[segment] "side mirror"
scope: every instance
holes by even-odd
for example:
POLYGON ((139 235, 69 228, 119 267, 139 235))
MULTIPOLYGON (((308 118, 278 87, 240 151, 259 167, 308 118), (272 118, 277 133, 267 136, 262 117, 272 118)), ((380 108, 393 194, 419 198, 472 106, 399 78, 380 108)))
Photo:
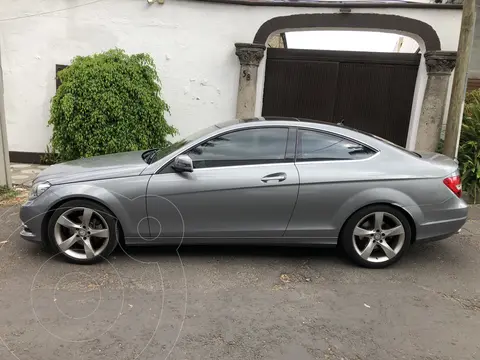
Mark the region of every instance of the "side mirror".
POLYGON ((173 163, 172 165, 173 169, 174 169, 179 172, 193 172, 193 160, 187 155, 180 155, 175 158, 173 163))

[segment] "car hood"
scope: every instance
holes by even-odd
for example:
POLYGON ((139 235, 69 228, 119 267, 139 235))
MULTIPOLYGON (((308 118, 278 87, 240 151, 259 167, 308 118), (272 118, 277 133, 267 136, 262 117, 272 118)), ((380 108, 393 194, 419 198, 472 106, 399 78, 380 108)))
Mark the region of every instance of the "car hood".
POLYGON ((135 151, 133 152, 126 152, 80 159, 63 163, 53 165, 42 171, 37 177, 34 182, 47 181, 53 185, 58 184, 85 181, 99 180, 104 179, 140 175, 147 165, 142 158, 143 151, 135 151))

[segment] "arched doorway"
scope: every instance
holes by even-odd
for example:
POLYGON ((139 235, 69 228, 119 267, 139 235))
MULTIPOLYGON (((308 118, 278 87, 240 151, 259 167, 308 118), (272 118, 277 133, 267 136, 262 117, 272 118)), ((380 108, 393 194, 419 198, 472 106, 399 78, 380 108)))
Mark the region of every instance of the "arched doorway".
POLYGON ((349 13, 347 14, 301 14, 277 17, 271 19, 262 24, 258 30, 254 38, 253 43, 260 44, 265 44, 268 38, 273 34, 290 30, 337 29, 366 30, 375 30, 403 34, 411 37, 419 43, 422 51, 435 51, 441 49, 440 40, 435 30, 427 23, 414 19, 396 15, 349 13))
MULTIPOLYGON (((237 117, 242 118, 262 115, 263 101, 268 94, 264 94, 264 82, 267 92, 268 62, 264 56, 265 45, 271 36, 291 31, 316 30, 357 30, 387 32, 407 36, 414 39, 419 45, 420 53, 408 59, 397 59, 401 64, 396 65, 411 67, 404 71, 410 73, 410 81, 405 81, 407 90, 400 96, 392 96, 399 103, 405 102, 404 97, 411 103, 403 106, 402 135, 392 140, 411 149, 434 150, 439 136, 443 117, 450 75, 455 63, 456 53, 452 51, 441 51, 441 43, 436 31, 428 24, 422 21, 397 15, 362 13, 321 13, 319 14, 301 14, 276 17, 266 21, 258 29, 251 44, 236 43, 236 51, 241 65, 237 106, 237 117)), ((387 121, 388 114, 379 114, 379 121, 387 121)), ((399 131, 389 128, 387 133, 393 134, 399 131)), ((397 74, 393 77, 404 79, 404 74, 397 74)), ((391 64, 383 64, 387 67, 395 65, 395 61, 391 64)), ((329 121, 339 120, 334 116, 329 121)), ((269 53, 278 52, 282 51, 273 50, 269 53)), ((382 90, 376 89, 379 93, 383 94, 382 90)), ((383 59, 388 63, 389 59, 383 59)), ((365 103, 360 101, 360 105, 365 103)))
POLYGON ((421 55, 414 53, 369 52, 280 48, 268 48, 267 54, 263 93, 262 116, 290 116, 334 123, 341 122, 347 126, 377 135, 402 146, 406 145, 410 122, 413 99, 421 55))
MULTIPOLYGON (((267 53, 262 103, 262 116, 293 116, 307 118, 314 121, 341 122, 350 127, 375 134, 402 146, 406 146, 412 112, 412 107, 421 55, 417 53, 393 53, 393 47, 385 53, 370 52, 315 50, 310 49, 268 48, 267 53)), ((372 14, 310 14, 281 17, 272 19, 262 25, 256 35, 254 41, 259 44, 280 30, 301 31, 302 34, 307 34, 306 30, 314 29, 343 30, 367 30, 382 28, 382 32, 392 32, 406 34, 411 34, 421 42, 419 46, 433 50, 440 48, 440 42, 437 35, 429 25, 412 19, 395 16, 372 14)), ((325 31, 316 31, 320 36, 325 31)))

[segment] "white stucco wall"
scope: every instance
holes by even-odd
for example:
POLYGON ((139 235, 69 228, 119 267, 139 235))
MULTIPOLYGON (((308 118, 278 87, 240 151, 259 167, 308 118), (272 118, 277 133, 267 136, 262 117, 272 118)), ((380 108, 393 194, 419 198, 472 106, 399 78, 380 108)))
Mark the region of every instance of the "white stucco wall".
POLYGON ((426 65, 423 56, 420 61, 414 93, 413 98, 410 121, 408 133, 407 138, 406 148, 411 150, 415 150, 417 136, 417 132, 419 125, 419 120, 422 108, 422 106, 427 80, 426 65))
POLYGON ((394 50, 395 52, 406 53, 415 53, 419 47, 419 45, 417 41, 412 38, 406 36, 402 36, 400 42, 401 40, 401 42, 398 47, 394 50))
MULTIPOLYGON (((56 0, 42 1, 18 0, 14 2, 3 2, 0 8, 0 45, 4 79, 5 107, 10 151, 43 152, 50 136, 50 130, 46 125, 49 115, 50 100, 55 91, 55 64, 67 64, 75 55, 86 55, 116 47, 124 48, 129 53, 147 52, 153 56, 162 80, 164 97, 171 107, 171 115, 167 120, 179 129, 181 137, 211 124, 233 118, 235 114, 239 66, 234 47, 235 42, 252 42, 259 27, 271 17, 302 13, 338 13, 337 8, 252 7, 189 1, 166 0, 164 5, 152 4, 139 0, 106 0, 83 6, 86 0, 56 0), (80 6, 74 9, 17 19, 13 18, 72 7, 80 6)), ((353 8, 352 13, 376 13, 401 15, 424 21, 432 25, 440 37, 443 50, 456 50, 461 12, 454 10, 408 9, 382 8, 377 9, 353 8)), ((256 110, 260 115, 265 64, 264 59, 260 67, 256 110)))
MULTIPOLYGON (((416 144, 417 132, 422 105, 427 79, 426 66, 424 58, 422 56, 419 66, 416 84, 414 92, 411 113, 409 128, 406 147, 409 149, 413 150, 416 144)), ((419 47, 419 43, 411 37, 405 36, 401 36, 394 48, 392 52, 407 53, 415 53, 419 47)))

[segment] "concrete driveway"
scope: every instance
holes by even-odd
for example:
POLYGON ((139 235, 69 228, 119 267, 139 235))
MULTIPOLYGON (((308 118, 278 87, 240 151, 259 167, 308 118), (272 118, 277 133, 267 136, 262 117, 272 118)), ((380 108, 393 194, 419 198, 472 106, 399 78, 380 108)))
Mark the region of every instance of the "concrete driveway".
POLYGON ((181 248, 179 254, 170 248, 119 250, 106 262, 93 266, 78 266, 65 263, 18 237, 18 208, 0 209, 0 327, 0 359, 7 360, 167 359, 295 359, 369 359, 480 359, 480 208, 471 209, 471 219, 461 234, 441 242, 412 247, 406 257, 393 267, 382 270, 369 270, 353 266, 334 250, 259 248, 181 248))

